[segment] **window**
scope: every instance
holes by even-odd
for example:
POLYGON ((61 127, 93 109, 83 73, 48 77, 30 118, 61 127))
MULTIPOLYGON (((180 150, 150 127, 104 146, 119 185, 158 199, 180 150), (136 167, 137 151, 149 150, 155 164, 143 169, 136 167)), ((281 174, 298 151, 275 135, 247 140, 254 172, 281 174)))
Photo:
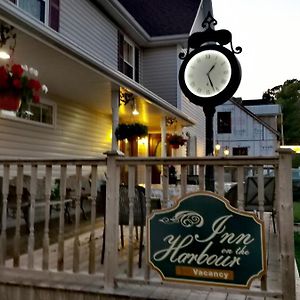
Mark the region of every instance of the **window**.
POLYGON ((31 15, 45 24, 49 25, 52 28, 57 31, 59 30, 59 0, 9 0, 31 15))
POLYGON ((138 82, 139 82, 139 50, 133 44, 129 39, 119 32, 118 37, 118 45, 119 49, 118 54, 118 70, 138 82))
POLYGON ((246 147, 233 147, 233 155, 235 156, 244 155, 248 155, 248 148, 246 147))
POLYGON ((54 126, 55 122, 56 110, 56 105, 52 102, 48 100, 43 99, 40 103, 30 103, 25 107, 21 108, 21 111, 16 112, 12 111, 0 110, 1 113, 0 116, 6 118, 18 120, 22 119, 26 122, 32 122, 37 123, 44 124, 48 126, 54 126))
POLYGON ((217 115, 217 127, 218 133, 231 133, 231 112, 218 112, 217 115))

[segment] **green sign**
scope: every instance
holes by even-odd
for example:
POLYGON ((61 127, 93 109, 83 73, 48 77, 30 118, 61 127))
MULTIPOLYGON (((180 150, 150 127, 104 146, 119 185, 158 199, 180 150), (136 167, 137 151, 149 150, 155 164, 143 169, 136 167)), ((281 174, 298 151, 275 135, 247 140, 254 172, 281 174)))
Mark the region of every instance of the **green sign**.
POLYGON ((265 273, 266 267, 264 231, 264 224, 253 213, 243 212, 231 207, 228 201, 214 193, 207 192, 192 194, 180 200, 177 206, 170 209, 155 211, 148 219, 148 256, 149 262, 160 274, 164 280, 181 281, 195 283, 206 283, 225 286, 249 287, 253 279, 261 276, 265 273))

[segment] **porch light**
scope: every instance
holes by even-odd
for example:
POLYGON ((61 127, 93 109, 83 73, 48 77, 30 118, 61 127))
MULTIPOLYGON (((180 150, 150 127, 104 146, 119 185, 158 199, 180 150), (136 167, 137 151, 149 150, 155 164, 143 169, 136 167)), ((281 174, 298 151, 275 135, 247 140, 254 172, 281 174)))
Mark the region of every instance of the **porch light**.
POLYGON ((221 149, 221 145, 217 143, 215 146, 215 150, 218 151, 221 149))
POLYGON ((133 100, 133 107, 132 114, 135 115, 139 115, 139 112, 136 107, 136 102, 137 101, 133 100))
POLYGON ((5 60, 10 59, 14 51, 16 44, 16 33, 13 32, 14 28, 11 26, 6 25, 8 24, 1 23, 0 26, 0 59, 5 60))
POLYGON ((229 148, 226 146, 224 150, 224 155, 227 156, 229 155, 229 148))

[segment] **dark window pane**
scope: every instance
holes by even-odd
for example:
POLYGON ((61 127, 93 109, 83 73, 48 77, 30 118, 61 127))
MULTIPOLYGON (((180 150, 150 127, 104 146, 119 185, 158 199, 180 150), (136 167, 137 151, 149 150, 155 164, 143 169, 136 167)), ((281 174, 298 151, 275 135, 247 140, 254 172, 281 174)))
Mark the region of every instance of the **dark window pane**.
POLYGON ((59 0, 50 0, 49 5, 49 26, 53 29, 57 31, 59 31, 59 0))
POLYGON ((135 81, 138 82, 139 82, 139 49, 135 47, 135 81))
POLYGON ((231 133, 231 112, 218 112, 217 115, 217 127, 218 133, 231 133))
POLYGON ((125 62, 124 63, 124 74, 133 79, 133 67, 125 62))
POLYGON ((234 147, 233 150, 233 155, 239 156, 240 155, 248 155, 248 148, 246 147, 234 147))
POLYGON ((40 21, 45 22, 45 1, 41 0, 19 0, 19 7, 23 9, 25 11, 29 13, 40 21))

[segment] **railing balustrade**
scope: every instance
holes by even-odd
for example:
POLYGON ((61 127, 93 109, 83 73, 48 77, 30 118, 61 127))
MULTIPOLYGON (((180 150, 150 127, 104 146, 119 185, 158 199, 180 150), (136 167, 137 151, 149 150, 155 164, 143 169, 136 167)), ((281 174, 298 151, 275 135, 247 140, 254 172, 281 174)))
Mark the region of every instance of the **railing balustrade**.
MULTIPOLYGON (((144 237, 144 246, 142 268, 138 268, 136 249, 136 236, 134 222, 134 204, 136 184, 145 187, 145 210, 147 217, 151 211, 151 200, 159 196, 153 192, 159 192, 162 209, 174 205, 180 197, 191 191, 205 191, 205 166, 214 166, 215 192, 224 197, 228 191, 228 184, 233 182, 236 186, 234 206, 242 211, 245 207, 246 178, 250 175, 257 177, 257 193, 259 218, 264 219, 265 215, 264 199, 265 191, 264 178, 267 172, 275 175, 275 198, 274 207, 277 214, 278 242, 278 253, 281 253, 281 264, 282 272, 279 280, 283 287, 269 287, 268 278, 263 277, 259 288, 237 292, 248 295, 278 297, 292 300, 295 293, 292 229, 291 158, 290 152, 280 151, 279 155, 274 157, 210 157, 160 158, 122 157, 114 153, 107 153, 107 159, 51 160, 0 160, 1 194, 1 217, 0 272, 2 268, 23 269, 57 272, 67 272, 66 277, 75 274, 103 275, 105 289, 113 289, 117 281, 136 282, 143 284, 161 284, 161 279, 149 267, 146 255, 147 239, 144 237), (127 242, 124 249, 120 249, 119 226, 119 200, 120 170, 122 166, 127 166, 128 171, 129 225, 126 232, 127 242), (88 193, 89 219, 82 236, 81 206, 83 177, 89 181, 90 189, 88 193), (105 204, 106 210, 104 219, 97 212, 100 190, 100 177, 106 178, 106 195, 105 204), (50 215, 55 179, 59 180, 59 203, 59 215, 50 215), (158 190, 152 183, 152 165, 161 166, 161 184, 158 190), (177 185, 169 184, 169 165, 176 166, 180 177, 177 185), (65 224, 66 205, 74 205, 73 224, 65 224), (71 204, 69 200, 68 179, 69 175, 74 175, 76 179, 71 204), (102 247, 102 238, 103 226, 105 226, 105 255, 104 266, 101 265, 100 255, 102 247), (193 175, 197 183, 193 185, 188 184, 189 169, 196 171, 193 175), (58 227, 54 235, 51 230, 54 217, 57 221, 58 227), (16 177, 15 196, 11 196, 13 177, 16 177), (30 200, 24 198, 24 189, 28 189, 30 200), (66 234, 66 225, 73 226, 72 230, 66 234), (10 218, 12 209, 15 219, 10 218), (9 245, 13 240, 14 246, 9 245), (139 172, 135 171, 139 165, 139 172), (7 251, 13 249, 13 253, 7 251), (42 198, 37 197, 42 194, 42 198)), ((186 284, 182 286, 194 289, 201 288, 186 284)), ((210 287, 206 289, 222 291, 222 288, 210 287)), ((234 289, 229 289, 234 293, 234 289)))

